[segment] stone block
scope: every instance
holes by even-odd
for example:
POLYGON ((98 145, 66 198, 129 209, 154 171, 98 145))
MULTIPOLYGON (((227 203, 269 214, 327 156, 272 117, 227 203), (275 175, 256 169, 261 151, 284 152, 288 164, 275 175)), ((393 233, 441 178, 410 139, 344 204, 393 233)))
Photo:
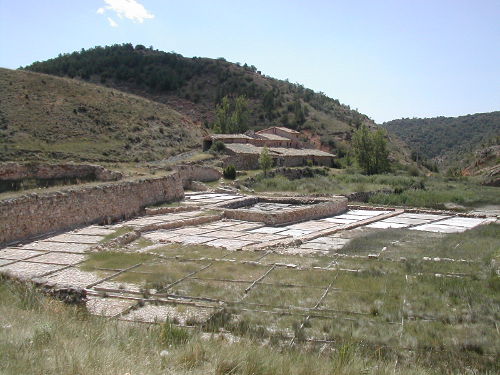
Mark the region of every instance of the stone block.
POLYGON ((237 240, 233 239, 216 239, 218 240, 211 241, 205 244, 206 245, 214 247, 220 247, 225 248, 229 250, 239 250, 245 246, 253 245, 256 242, 254 241, 237 240))
POLYGON ((115 316, 121 313, 136 303, 136 301, 130 300, 121 299, 113 298, 89 297, 86 303, 86 307, 90 314, 110 317, 115 316))
POLYGON ((50 275, 44 278, 47 283, 54 284, 59 287, 68 286, 80 288, 84 288, 88 285, 95 283, 104 278, 113 274, 113 272, 99 271, 99 274, 92 272, 83 271, 78 268, 68 268, 50 275))
POLYGON ((0 258, 4 259, 13 260, 21 260, 25 259, 39 255, 45 254, 45 252, 36 251, 32 250, 25 250, 17 248, 4 248, 6 249, 0 250, 0 258))
POLYGON ((186 325, 186 322, 204 323, 216 310, 207 308, 201 308, 183 305, 176 305, 172 304, 158 305, 146 304, 145 306, 131 311, 122 318, 129 320, 147 322, 162 322, 176 320, 182 325, 186 325))
POLYGON ((31 259, 30 261, 42 263, 54 263, 64 265, 72 265, 76 264, 85 260, 87 256, 82 254, 65 253, 55 252, 49 252, 31 259))
POLYGON ((19 261, 15 263, 5 265, 0 267, 0 273, 5 273, 11 276, 21 279, 30 279, 39 277, 47 273, 63 268, 65 266, 47 264, 41 263, 35 263, 19 261))
POLYGON ((22 249, 35 250, 51 251, 62 252, 79 253, 83 253, 90 249, 93 246, 90 244, 68 243, 47 241, 39 241, 27 244, 21 247, 22 249))

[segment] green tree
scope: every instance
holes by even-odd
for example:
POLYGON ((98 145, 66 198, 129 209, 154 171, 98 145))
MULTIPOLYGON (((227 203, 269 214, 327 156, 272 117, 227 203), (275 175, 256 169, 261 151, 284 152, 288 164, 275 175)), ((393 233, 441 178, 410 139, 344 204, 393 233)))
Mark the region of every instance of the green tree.
POLYGON ((232 132, 230 102, 228 97, 226 96, 222 99, 221 103, 216 106, 216 117, 215 121, 213 125, 213 129, 215 133, 228 133, 232 132))
POLYGON ((267 174, 268 170, 272 167, 273 163, 272 157, 271 156, 267 147, 264 147, 259 157, 259 164, 260 168, 263 170, 265 177, 267 174))
POLYGON ((275 107, 274 92, 273 90, 268 90, 265 95, 262 102, 263 108, 267 117, 270 118, 275 107))
POLYGON ((246 98, 243 96, 238 96, 235 101, 234 110, 231 116, 231 120, 233 131, 234 132, 242 133, 248 130, 248 104, 246 98))
POLYGON ((373 133, 369 131, 366 125, 362 125, 354 134, 353 139, 353 144, 354 154, 359 166, 361 167, 366 174, 372 174, 385 172, 389 170, 389 161, 388 156, 387 143, 384 132, 380 129, 373 133))
POLYGON ((373 143, 373 149, 374 167, 375 173, 381 173, 389 171, 389 152, 387 148, 387 144, 386 135, 385 131, 383 129, 379 129, 372 135, 373 143))
POLYGON ((221 103, 216 106, 216 118, 212 127, 214 132, 224 134, 228 133, 245 132, 248 128, 248 106, 246 98, 242 96, 237 97, 232 103, 228 96, 223 96, 221 103))
POLYGON ((354 133, 353 140, 353 145, 355 157, 357 161, 359 166, 368 174, 373 174, 373 145, 372 138, 368 129, 365 125, 358 130, 354 133))

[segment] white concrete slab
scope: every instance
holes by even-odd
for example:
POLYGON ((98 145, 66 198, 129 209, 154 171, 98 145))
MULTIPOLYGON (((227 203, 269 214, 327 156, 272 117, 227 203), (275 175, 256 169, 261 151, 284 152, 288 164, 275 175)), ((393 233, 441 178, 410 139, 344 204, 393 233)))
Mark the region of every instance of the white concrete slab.
POLYGON ((77 268, 68 268, 61 271, 50 275, 44 278, 47 282, 55 284, 59 286, 71 286, 79 288, 84 288, 88 285, 92 284, 100 280, 108 275, 113 274, 110 272, 105 273, 101 272, 99 275, 96 273, 83 271, 77 268))
POLYGON ((136 303, 136 301, 113 298, 89 297, 86 303, 86 308, 91 314, 109 317, 115 316, 121 313, 136 303))
POLYGON ((178 236, 177 234, 172 231, 166 230, 157 230, 159 231, 148 232, 143 234, 142 237, 143 237, 152 241, 155 242, 165 241, 171 238, 178 236))
POLYGON ((334 217, 330 218, 326 218, 322 220, 332 223, 339 224, 351 224, 356 222, 360 220, 352 219, 341 219, 334 217))
POLYGON ((279 232, 279 234, 285 236, 300 237, 304 235, 312 233, 312 231, 302 230, 294 229, 290 229, 282 232, 279 232))
POLYGON ((451 218, 436 222, 435 224, 440 225, 446 225, 457 226, 467 228, 469 229, 482 224, 493 221, 491 219, 477 218, 458 217, 455 217, 451 218))
POLYGON ((350 210, 346 212, 348 214, 372 217, 384 214, 391 212, 391 211, 374 210, 370 210, 354 209, 355 210, 350 210))
POLYGON ((212 237, 224 239, 235 239, 240 237, 246 234, 247 233, 241 232, 228 230, 220 229, 222 230, 217 230, 209 233, 209 236, 212 237))
POLYGON ((60 242, 69 243, 92 244, 96 244, 104 238, 104 236, 91 235, 69 234, 63 234, 47 238, 47 241, 60 242))
POLYGON ((217 239, 213 237, 197 236, 183 236, 182 239, 182 243, 187 245, 190 244, 204 244, 208 242, 216 240, 217 239))
POLYGON ((378 221, 365 226, 368 228, 387 229, 392 228, 405 228, 409 226, 408 224, 394 223, 390 222, 378 221))
POLYGON ((36 256, 45 254, 45 252, 38 251, 32 250, 25 250, 17 248, 7 248, 0 250, 0 258, 10 260, 21 260, 36 256))
POLYGON ((345 219, 358 221, 367 219, 366 215, 356 215, 348 213, 340 215, 338 215, 333 217, 333 218, 338 219, 345 219))
POLYGON ((404 213, 398 216, 402 217, 419 219, 423 219, 431 221, 442 219, 450 217, 449 215, 430 214, 420 213, 404 213))
POLYGON ((76 264, 86 259, 88 256, 81 254, 63 253, 57 252, 50 252, 30 259, 30 261, 42 263, 53 263, 65 265, 71 265, 76 264))
POLYGON ((73 233, 81 235, 92 235, 105 236, 115 232, 115 230, 110 228, 106 228, 98 226, 92 226, 84 228, 73 231, 73 233))
POLYGON ((275 227, 266 226, 258 228, 248 231, 251 233, 262 233, 273 234, 283 232, 288 229, 285 227, 275 227))
POLYGON ((423 225, 418 226, 411 228, 410 229, 410 230, 414 230, 425 231, 441 233, 456 233, 463 232, 467 230, 467 228, 455 226, 446 225, 430 224, 425 224, 423 225))
POLYGON ((31 250, 40 250, 62 252, 79 253, 83 253, 92 247, 93 245, 89 244, 71 243, 58 242, 54 242, 43 240, 44 241, 39 241, 24 245, 20 248, 31 250))
POLYGON ((254 244, 256 242, 252 241, 237 240, 229 239, 218 239, 213 241, 212 241, 205 244, 206 245, 216 247, 220 247, 225 248, 229 250, 240 250, 242 247, 254 244))
POLYGON ((62 268, 66 266, 55 265, 40 263, 33 263, 20 261, 15 263, 5 265, 0 267, 0 273, 6 273, 18 278, 23 279, 29 279, 42 276, 42 275, 62 268))
POLYGON ((423 219, 407 218, 405 217, 396 216, 382 220, 383 222, 392 223, 397 223, 409 225, 415 225, 424 224, 429 222, 429 220, 423 219))

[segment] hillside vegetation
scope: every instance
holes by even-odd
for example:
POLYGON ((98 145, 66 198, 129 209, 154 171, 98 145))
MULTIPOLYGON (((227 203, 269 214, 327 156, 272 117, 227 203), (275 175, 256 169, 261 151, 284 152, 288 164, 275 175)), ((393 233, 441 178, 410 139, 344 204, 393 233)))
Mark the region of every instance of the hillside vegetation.
POLYGON ((397 135, 411 148, 414 159, 432 159, 444 167, 457 166, 465 166, 465 164, 473 162, 475 157, 474 153, 488 146, 499 144, 500 140, 500 111, 485 113, 456 117, 448 117, 401 119, 390 121, 383 124, 389 131, 397 135))
POLYGON ((23 69, 66 77, 76 78, 112 87, 146 97, 155 101, 168 104, 178 111, 189 117, 194 122, 209 128, 214 120, 216 106, 225 95, 234 98, 241 95, 247 98, 249 109, 248 127, 255 130, 278 124, 305 132, 309 139, 325 149, 333 150, 342 153, 348 149, 352 132, 363 124, 373 128, 375 124, 371 119, 346 105, 321 93, 317 93, 300 85, 271 78, 263 75, 253 66, 230 63, 223 59, 187 58, 175 53, 166 53, 139 45, 124 44, 96 48, 59 56, 43 62, 36 62, 23 69))
POLYGON ((60 159, 94 161, 134 161, 160 159, 183 151, 198 145, 204 131, 187 118, 164 104, 115 90, 79 81, 30 72, 0 69, 0 160, 42 159, 60 159))

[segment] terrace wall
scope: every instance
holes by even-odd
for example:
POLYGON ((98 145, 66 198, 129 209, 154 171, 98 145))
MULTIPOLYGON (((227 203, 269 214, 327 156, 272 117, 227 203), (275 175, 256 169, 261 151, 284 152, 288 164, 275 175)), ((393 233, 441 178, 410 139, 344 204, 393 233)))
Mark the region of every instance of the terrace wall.
POLYGON ((0 244, 23 239, 49 232, 73 228, 80 225, 95 223, 134 216, 142 212, 145 206, 183 198, 184 193, 182 185, 182 180, 178 172, 164 177, 132 181, 125 181, 95 186, 83 186, 65 189, 57 192, 45 193, 33 193, 0 201, 0 244))
POLYGON ((111 171, 99 165, 85 164, 76 164, 68 163, 58 164, 30 163, 28 164, 24 163, 8 162, 6 163, 0 163, 0 180, 7 181, 16 181, 31 178, 48 180, 49 179, 77 178, 86 179, 90 177, 94 180, 101 181, 115 181, 122 178, 121 173, 111 171))
POLYGON ((183 199, 184 195, 184 186, 189 185, 193 181, 211 181, 221 178, 221 172, 214 168, 192 165, 178 166, 174 173, 166 176, 139 180, 115 182, 91 186, 82 185, 65 188, 56 192, 32 193, 9 199, 0 200, 0 245, 14 241, 25 239, 46 233, 70 229, 81 225, 104 222, 131 217, 143 213, 146 206, 183 199))

